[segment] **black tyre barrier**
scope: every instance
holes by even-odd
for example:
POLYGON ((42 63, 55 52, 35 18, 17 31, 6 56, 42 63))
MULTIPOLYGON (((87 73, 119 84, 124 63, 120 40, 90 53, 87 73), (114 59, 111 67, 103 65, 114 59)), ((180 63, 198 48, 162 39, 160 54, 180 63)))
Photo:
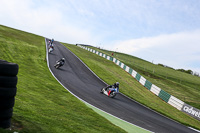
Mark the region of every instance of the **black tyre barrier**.
POLYGON ((19 66, 17 64, 8 62, 4 60, 0 60, 0 75, 3 76, 16 76, 18 72, 19 66))
POLYGON ((0 110, 5 109, 11 108, 14 107, 15 99, 14 97, 10 98, 0 98, 0 110))
POLYGON ((17 76, 9 77, 11 76, 7 77, 9 76, 0 76, 0 87, 2 87, 11 88, 16 87, 17 81, 17 76))
POLYGON ((17 75, 19 67, 17 64, 8 62, 4 60, 0 60, 0 128, 9 128, 11 124, 11 120, 13 112, 14 102, 15 104, 15 98, 17 90, 16 86, 17 84, 17 80, 18 80, 16 75, 17 75))
POLYGON ((8 108, 10 109, 1 109, 0 112, 0 121, 3 120, 10 119, 12 116, 13 112, 13 108, 8 108))
POLYGON ((4 88, 0 87, 0 98, 6 98, 7 96, 7 98, 16 96, 16 94, 17 88, 4 88))
POLYGON ((0 120, 0 128, 9 128, 11 123, 11 117, 10 119, 0 120))

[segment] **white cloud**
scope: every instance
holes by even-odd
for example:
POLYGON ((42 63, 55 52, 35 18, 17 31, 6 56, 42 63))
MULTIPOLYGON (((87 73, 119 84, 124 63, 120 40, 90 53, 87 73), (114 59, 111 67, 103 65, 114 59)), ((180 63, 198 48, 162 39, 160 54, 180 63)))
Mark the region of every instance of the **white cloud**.
POLYGON ((131 54, 149 61, 152 62, 157 63, 161 63, 172 67, 179 68, 190 69, 195 70, 200 72, 199 70, 200 66, 197 66, 198 62, 200 62, 200 44, 199 46, 200 38, 200 30, 194 30, 196 31, 184 32, 177 33, 166 35, 161 35, 154 37, 143 38, 120 41, 114 44, 113 50, 119 49, 117 50, 124 53, 126 53, 131 54))
MULTIPOLYGON (((1 24, 22 30, 40 35, 51 38, 53 38, 60 41, 72 43, 94 43, 98 41, 100 37, 96 37, 92 34, 91 34, 90 30, 85 27, 82 27, 74 24, 72 20, 73 18, 69 18, 69 16, 66 16, 64 12, 62 12, 62 9, 67 10, 64 4, 62 3, 57 4, 57 1, 47 1, 50 3, 42 3, 46 1, 39 2, 38 0, 35 4, 32 0, 10 0, 12 1, 3 0, 1 3, 0 13, 0 17, 2 20, 1 24), (39 5, 36 4, 41 4, 39 5)), ((85 10, 81 10, 80 11, 82 14, 86 14, 93 15, 91 14, 85 10)))

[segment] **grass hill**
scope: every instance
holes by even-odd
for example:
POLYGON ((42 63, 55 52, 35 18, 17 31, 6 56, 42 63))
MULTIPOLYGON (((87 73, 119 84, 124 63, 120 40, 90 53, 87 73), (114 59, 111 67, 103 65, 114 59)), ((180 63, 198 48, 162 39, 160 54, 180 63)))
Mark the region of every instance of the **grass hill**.
POLYGON ((0 59, 7 60, 7 61, 17 63, 19 67, 17 90, 17 95, 15 98, 15 103, 12 121, 12 131, 1 129, 0 130, 1 133, 10 133, 14 131, 20 131, 20 133, 54 133, 77 132, 86 132, 84 133, 92 132, 96 133, 101 132, 125 132, 125 131, 109 122, 109 121, 99 115, 89 108, 82 102, 73 96, 60 85, 54 78, 49 71, 45 58, 46 53, 45 50, 45 42, 44 37, 39 36, 10 28, 0 25, 0 59))
POLYGON ((194 76, 190 74, 179 71, 176 70, 169 67, 165 67, 161 65, 152 63, 133 56, 121 53, 99 49, 94 47, 89 47, 91 48, 99 51, 111 56, 112 53, 114 53, 114 57, 118 59, 122 62, 130 67, 135 70, 149 81, 159 87, 163 90, 183 101, 188 104, 199 109, 200 109, 200 98, 199 100, 200 94, 200 77, 194 76))
MULTIPOLYGON (((74 45, 66 44, 65 45, 65 46, 78 56, 87 66, 94 71, 96 75, 97 75, 107 83, 109 84, 113 84, 114 82, 119 81, 120 83, 120 92, 139 102, 148 107, 168 117, 186 125, 200 129, 200 121, 199 121, 180 111, 168 104, 152 93, 147 89, 144 87, 130 75, 118 66, 116 65, 111 61, 109 61, 97 55, 74 45)), ((151 75, 149 76, 144 73, 144 77, 148 79, 152 76, 152 77, 156 82, 155 84, 157 85, 157 82, 162 83, 162 77, 156 78, 151 75)), ((120 56, 124 57, 124 59, 126 59, 128 55, 118 53, 117 56, 119 60, 120 56)), ((100 51, 109 55, 111 55, 112 51, 107 51, 96 49, 96 50, 100 51)), ((166 82, 173 83, 171 86, 175 89, 176 85, 176 82, 173 82, 169 80, 166 80, 166 82)), ((134 57, 140 61, 142 61, 141 59, 134 57)), ((142 74, 143 71, 137 71, 142 74)), ((121 58, 120 61, 123 61, 123 58, 121 58)), ((134 58, 131 56, 129 56, 129 58, 134 58)), ((130 66, 128 63, 124 62, 126 64, 130 66)))

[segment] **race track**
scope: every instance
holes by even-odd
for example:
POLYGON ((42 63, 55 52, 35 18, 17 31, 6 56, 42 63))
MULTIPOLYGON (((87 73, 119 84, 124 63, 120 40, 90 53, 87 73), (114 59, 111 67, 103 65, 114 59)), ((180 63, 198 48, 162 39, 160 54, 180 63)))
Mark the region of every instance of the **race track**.
POLYGON ((49 67, 54 75, 68 90, 81 99, 94 106, 119 118, 141 127, 150 131, 158 133, 196 133, 195 131, 183 125, 173 121, 149 109, 126 97, 121 94, 118 95, 114 98, 110 98, 100 93, 100 89, 106 86, 106 84, 93 74, 79 59, 64 46, 58 42, 54 42, 54 49, 53 53, 48 54, 49 67), (55 61, 64 57, 66 60, 65 65, 59 69, 55 69, 54 67, 55 61))

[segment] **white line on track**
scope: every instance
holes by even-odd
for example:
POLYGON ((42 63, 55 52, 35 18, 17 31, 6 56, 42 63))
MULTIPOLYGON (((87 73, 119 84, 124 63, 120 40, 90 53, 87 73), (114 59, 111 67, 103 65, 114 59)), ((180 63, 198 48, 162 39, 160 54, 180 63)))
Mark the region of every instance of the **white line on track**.
POLYGON ((191 127, 187 127, 195 131, 200 133, 200 131, 191 127))

